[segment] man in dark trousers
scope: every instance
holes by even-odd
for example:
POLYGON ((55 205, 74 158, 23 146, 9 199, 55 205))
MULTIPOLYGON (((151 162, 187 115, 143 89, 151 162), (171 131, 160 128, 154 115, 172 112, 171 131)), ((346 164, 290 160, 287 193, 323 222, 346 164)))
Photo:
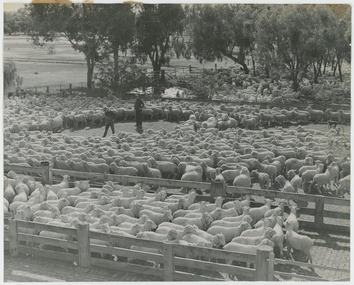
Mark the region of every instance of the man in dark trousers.
POLYGON ((142 99, 141 100, 141 95, 138 95, 138 97, 135 102, 134 108, 136 112, 136 127, 138 128, 142 128, 142 109, 145 105, 142 99))
POLYGON ((109 127, 111 127, 112 133, 113 134, 115 133, 114 124, 114 113, 105 106, 103 109, 103 110, 105 114, 106 123, 105 125, 105 129, 104 133, 103 138, 106 137, 109 127))

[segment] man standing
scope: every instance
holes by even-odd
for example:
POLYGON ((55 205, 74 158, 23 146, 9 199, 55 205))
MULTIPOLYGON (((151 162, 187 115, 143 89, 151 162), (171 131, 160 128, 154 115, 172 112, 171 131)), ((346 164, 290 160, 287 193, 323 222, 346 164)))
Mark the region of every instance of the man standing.
POLYGON ((141 100, 141 96, 139 93, 138 97, 135 102, 134 108, 136 112, 136 127, 138 128, 142 128, 142 109, 145 105, 142 99, 141 100))
POLYGON ((114 124, 114 113, 105 106, 103 109, 103 110, 105 114, 106 123, 105 125, 105 129, 104 133, 103 138, 106 137, 109 127, 111 127, 112 133, 113 134, 115 133, 114 124))

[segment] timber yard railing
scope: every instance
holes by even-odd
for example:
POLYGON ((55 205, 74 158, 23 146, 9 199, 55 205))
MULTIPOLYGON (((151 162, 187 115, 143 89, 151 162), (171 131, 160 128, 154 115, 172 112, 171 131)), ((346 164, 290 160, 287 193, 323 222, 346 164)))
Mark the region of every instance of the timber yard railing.
MULTIPOLYGON (((291 261, 275 258, 271 247, 265 246, 258 248, 256 254, 247 254, 214 249, 180 245, 170 242, 161 242, 127 237, 99 232, 89 228, 88 223, 79 223, 76 228, 69 228, 13 219, 8 213, 4 220, 4 249, 9 251, 11 256, 15 256, 19 253, 26 253, 39 256, 75 262, 82 267, 96 266, 157 276, 166 281, 221 281, 220 276, 210 275, 210 271, 236 275, 246 280, 271 281, 278 275, 297 280, 328 281, 317 276, 302 275, 274 270, 275 264, 284 264, 339 272, 351 273, 348 269, 291 261), (43 230, 67 235, 68 239, 39 236, 38 232, 43 230), (156 266, 135 264, 134 265, 126 261, 141 260, 153 262, 156 266), (233 265, 227 261, 234 261, 254 264, 253 268, 244 267, 243 264, 233 265)), ((91 173, 52 169, 48 162, 44 162, 41 167, 28 167, 4 164, 5 172, 12 171, 25 174, 39 174, 43 184, 52 184, 53 175, 70 175, 71 177, 89 179, 97 178, 103 181, 119 182, 125 185, 132 183, 140 183, 170 187, 180 187, 197 188, 212 191, 210 196, 198 196, 198 200, 212 200, 214 195, 222 194, 231 190, 235 190, 234 187, 211 183, 203 183, 125 176, 100 173, 91 173)), ((243 194, 262 196, 269 198, 282 198, 315 203, 315 209, 300 208, 300 213, 308 215, 314 215, 314 223, 300 222, 301 226, 310 226, 318 230, 329 230, 349 232, 349 227, 327 224, 323 223, 323 216, 345 219, 350 219, 350 214, 324 210, 324 204, 339 205, 349 208, 350 200, 320 196, 243 188, 237 192, 243 194)), ((339 279, 344 282, 350 278, 339 279)))

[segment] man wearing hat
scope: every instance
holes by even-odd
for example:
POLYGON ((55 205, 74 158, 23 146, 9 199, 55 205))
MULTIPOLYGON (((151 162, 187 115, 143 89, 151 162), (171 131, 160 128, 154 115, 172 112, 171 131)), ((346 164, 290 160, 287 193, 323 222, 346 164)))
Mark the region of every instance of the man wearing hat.
POLYGON ((105 106, 103 109, 103 110, 105 114, 106 123, 105 125, 105 129, 104 133, 103 138, 106 137, 109 127, 111 127, 112 133, 113 134, 115 133, 114 124, 114 114, 109 108, 105 106))
POLYGON ((141 100, 141 96, 139 93, 138 97, 135 102, 134 108, 136 112, 136 127, 141 128, 142 128, 142 109, 145 105, 142 99, 141 100))

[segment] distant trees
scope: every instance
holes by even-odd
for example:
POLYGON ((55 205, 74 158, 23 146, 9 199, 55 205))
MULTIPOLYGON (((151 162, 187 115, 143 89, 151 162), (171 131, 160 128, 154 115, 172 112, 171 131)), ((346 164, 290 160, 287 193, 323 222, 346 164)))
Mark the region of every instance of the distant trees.
POLYGON ((4 34, 12 35, 13 34, 21 33, 25 33, 27 30, 30 19, 26 9, 22 8, 15 12, 4 12, 4 34))
MULTIPOLYGON (((350 7, 346 5, 261 5, 237 4, 207 5, 151 4, 30 4, 22 13, 27 14, 26 29, 36 44, 42 44, 47 41, 51 41, 56 37, 64 37, 69 41, 74 49, 84 54, 87 62, 87 86, 91 89, 94 69, 97 62, 108 62, 113 58, 113 65, 108 63, 109 68, 103 68, 99 73, 110 70, 113 74, 111 87, 117 89, 120 78, 127 68, 120 68, 119 53, 128 51, 133 57, 145 62, 150 59, 154 74, 158 79, 163 64, 167 64, 172 56, 183 56, 188 59, 193 55, 201 61, 214 61, 227 57, 234 61, 247 75, 251 68, 249 59, 252 63, 253 75, 262 75, 277 80, 283 77, 291 81, 294 92, 299 90, 302 79, 306 77, 313 83, 319 82, 322 75, 331 72, 334 77, 337 71, 342 81, 342 66, 344 61, 350 62, 351 25, 350 7)), ((11 33, 17 29, 16 25, 9 27, 9 15, 5 14, 5 33, 11 33)))
POLYGON ((254 25, 255 21, 254 6, 248 5, 240 5, 226 4, 224 5, 197 5, 191 9, 191 32, 190 41, 193 53, 198 59, 203 60, 212 61, 226 57, 230 58, 236 63, 240 64, 247 75, 249 70, 245 62, 245 55, 254 47, 254 25))
POLYGON ((159 77, 162 64, 166 61, 166 54, 172 49, 176 39, 182 34, 184 27, 184 23, 185 15, 182 6, 178 4, 145 4, 139 6, 139 10, 137 14, 136 25, 136 44, 134 50, 137 55, 147 56, 151 61, 155 77, 159 77))

